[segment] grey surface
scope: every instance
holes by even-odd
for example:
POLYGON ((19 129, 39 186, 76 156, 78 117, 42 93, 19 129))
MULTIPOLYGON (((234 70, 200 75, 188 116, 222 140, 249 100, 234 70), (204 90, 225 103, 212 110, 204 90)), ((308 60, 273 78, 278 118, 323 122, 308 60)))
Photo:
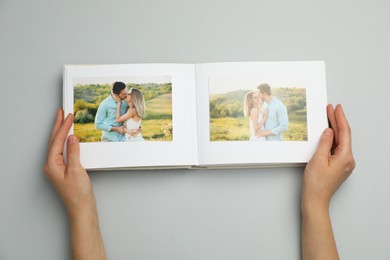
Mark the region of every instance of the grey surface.
MULTIPOLYGON (((49 132, 54 121, 55 109, 62 105, 62 65, 152 62, 173 62, 194 63, 220 61, 324 60, 327 66, 328 99, 330 103, 343 103, 353 131, 354 151, 357 167, 350 179, 339 189, 330 206, 334 230, 341 259, 390 259, 390 227, 389 122, 390 14, 390 1, 200 1, 22 1, 0 0, 0 77, 1 83, 0 106, 1 120, 0 173, 0 259, 70 259, 68 225, 64 208, 42 171, 49 132)), ((282 168, 249 170, 116 172, 90 173, 98 203, 102 231, 109 259, 300 259, 300 194, 302 169, 282 168)))

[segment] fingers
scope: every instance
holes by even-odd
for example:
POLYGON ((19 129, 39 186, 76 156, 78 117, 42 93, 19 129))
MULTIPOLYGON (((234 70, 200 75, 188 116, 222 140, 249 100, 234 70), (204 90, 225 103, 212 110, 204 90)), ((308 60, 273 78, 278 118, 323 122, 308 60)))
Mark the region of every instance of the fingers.
POLYGON ((314 159, 317 160, 322 161, 320 162, 328 161, 333 142, 334 134, 332 129, 328 128, 324 130, 320 139, 319 144, 313 156, 314 159))
POLYGON ((341 152, 351 152, 351 130, 348 122, 341 105, 337 105, 335 109, 335 117, 339 131, 339 141, 338 146, 336 152, 340 153, 341 152))
POLYGON ((79 142, 78 138, 74 135, 70 135, 68 139, 67 146, 67 161, 68 167, 77 166, 81 165, 80 164, 80 153, 79 142))
POLYGON ((335 116, 333 105, 329 104, 327 106, 327 114, 329 123, 329 127, 333 130, 334 134, 334 141, 332 146, 331 153, 334 154, 334 152, 339 142, 339 131, 337 123, 335 116))
POLYGON ((58 158, 58 155, 62 155, 64 144, 65 141, 69 131, 73 123, 73 115, 69 114, 63 122, 57 131, 54 137, 51 145, 49 149, 49 161, 50 161, 54 158, 58 158))
POLYGON ((341 105, 337 105, 335 111, 335 115, 337 123, 339 130, 339 141, 340 145, 352 146, 351 145, 351 130, 347 119, 345 115, 341 105))
POLYGON ((351 130, 348 122, 341 105, 337 105, 335 109, 335 119, 336 119, 339 131, 339 143, 335 151, 335 153, 332 159, 333 163, 339 166, 342 171, 341 171, 344 175, 345 179, 351 174, 356 165, 353 155, 352 151, 351 130))
POLYGON ((53 128, 52 131, 49 141, 49 147, 50 147, 58 130, 60 127, 63 120, 63 112, 62 108, 58 108, 60 109, 57 109, 56 120, 53 128))

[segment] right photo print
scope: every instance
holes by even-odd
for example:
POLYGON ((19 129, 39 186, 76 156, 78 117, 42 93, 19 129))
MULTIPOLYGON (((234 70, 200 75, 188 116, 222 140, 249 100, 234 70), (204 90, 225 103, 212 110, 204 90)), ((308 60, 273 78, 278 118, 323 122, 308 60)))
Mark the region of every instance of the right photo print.
POLYGON ((307 124, 306 86, 304 77, 248 77, 218 76, 209 78, 209 104, 210 126, 210 141, 254 141, 258 142, 277 141, 308 141, 307 124))

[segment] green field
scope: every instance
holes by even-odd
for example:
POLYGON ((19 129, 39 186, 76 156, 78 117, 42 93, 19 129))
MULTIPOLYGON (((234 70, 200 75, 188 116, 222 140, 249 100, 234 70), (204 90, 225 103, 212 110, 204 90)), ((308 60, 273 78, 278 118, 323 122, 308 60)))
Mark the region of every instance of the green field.
POLYGON ((226 117, 224 118, 215 118, 210 120, 210 141, 241 141, 248 140, 250 136, 249 129, 249 123, 248 119, 243 117, 235 118, 226 117))
MULTIPOLYGON (((173 136, 166 136, 160 126, 164 127, 163 126, 171 124, 172 120, 146 120, 142 122, 143 130, 141 134, 145 140, 152 141, 171 141, 173 136)), ((100 142, 101 138, 102 131, 96 129, 93 123, 81 124, 75 123, 74 128, 74 133, 80 140, 80 142, 100 142)))
MULTIPOLYGON (((250 135, 249 122, 249 118, 240 117, 236 118, 228 117, 222 118, 212 118, 210 121, 210 141, 245 141, 249 140, 250 135)), ((307 127, 306 116, 299 116, 292 113, 289 117, 289 128, 287 132, 283 133, 283 137, 285 141, 307 141, 307 127)))
POLYGON ((146 120, 151 119, 172 119, 172 94, 164 94, 150 100, 146 100, 146 115, 144 119, 146 120))

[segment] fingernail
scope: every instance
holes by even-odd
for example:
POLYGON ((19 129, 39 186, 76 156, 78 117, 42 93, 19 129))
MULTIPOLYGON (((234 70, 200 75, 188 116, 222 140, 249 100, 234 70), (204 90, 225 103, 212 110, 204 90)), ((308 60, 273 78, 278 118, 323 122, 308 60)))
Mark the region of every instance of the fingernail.
POLYGON ((75 144, 78 140, 76 136, 75 135, 71 135, 70 137, 69 135, 68 142, 70 144, 75 144))
POLYGON ((323 135, 326 136, 332 136, 333 132, 330 128, 328 128, 324 130, 323 135))
POLYGON ((71 115, 72 117, 72 113, 68 113, 68 116, 67 114, 66 119, 70 117, 71 115))

